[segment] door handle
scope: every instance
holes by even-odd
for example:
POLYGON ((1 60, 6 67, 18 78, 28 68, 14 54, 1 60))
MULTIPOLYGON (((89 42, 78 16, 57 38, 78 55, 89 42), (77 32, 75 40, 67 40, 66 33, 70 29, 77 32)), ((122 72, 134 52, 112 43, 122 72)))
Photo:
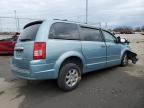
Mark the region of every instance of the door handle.
POLYGON ((25 49, 22 47, 17 47, 13 50, 16 51, 23 51, 25 49))
POLYGON ((112 46, 110 45, 106 46, 109 48, 112 46))

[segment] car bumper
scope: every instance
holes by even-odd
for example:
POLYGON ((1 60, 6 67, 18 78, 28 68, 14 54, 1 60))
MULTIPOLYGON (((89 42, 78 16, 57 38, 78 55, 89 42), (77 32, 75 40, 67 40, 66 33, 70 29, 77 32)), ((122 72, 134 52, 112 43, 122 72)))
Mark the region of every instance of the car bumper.
POLYGON ((0 51, 0 55, 7 54, 8 54, 12 55, 13 53, 13 51, 0 51))
POLYGON ((10 67, 11 65, 11 70, 14 75, 19 78, 30 80, 39 80, 52 79, 56 79, 57 77, 57 73, 56 75, 55 69, 52 68, 50 69, 45 68, 50 66, 47 64, 33 65, 28 66, 31 68, 27 69, 23 69, 18 67, 11 63, 10 67))

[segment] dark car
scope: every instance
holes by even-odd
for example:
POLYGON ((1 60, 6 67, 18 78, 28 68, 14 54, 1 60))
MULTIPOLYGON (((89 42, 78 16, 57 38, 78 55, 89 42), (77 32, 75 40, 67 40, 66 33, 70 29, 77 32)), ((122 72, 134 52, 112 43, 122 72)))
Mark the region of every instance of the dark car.
POLYGON ((13 54, 15 45, 17 40, 18 35, 17 37, 18 33, 15 34, 15 35, 10 38, 5 37, 7 38, 5 38, 0 40, 0 54, 13 54))

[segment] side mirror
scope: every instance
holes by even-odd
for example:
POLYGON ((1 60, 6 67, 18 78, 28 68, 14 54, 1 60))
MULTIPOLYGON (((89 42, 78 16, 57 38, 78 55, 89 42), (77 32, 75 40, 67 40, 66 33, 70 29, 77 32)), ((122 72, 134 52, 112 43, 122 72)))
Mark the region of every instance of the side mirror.
POLYGON ((126 39, 122 38, 120 40, 121 43, 126 43, 128 41, 126 39))
POLYGON ((129 44, 130 42, 124 38, 120 38, 118 35, 117 39, 117 43, 120 43, 125 44, 125 43, 129 44))
POLYGON ((116 40, 116 43, 121 43, 121 39, 119 35, 116 40))
POLYGON ((120 43, 125 44, 126 43, 127 44, 131 43, 129 41, 124 38, 121 38, 120 41, 120 43))

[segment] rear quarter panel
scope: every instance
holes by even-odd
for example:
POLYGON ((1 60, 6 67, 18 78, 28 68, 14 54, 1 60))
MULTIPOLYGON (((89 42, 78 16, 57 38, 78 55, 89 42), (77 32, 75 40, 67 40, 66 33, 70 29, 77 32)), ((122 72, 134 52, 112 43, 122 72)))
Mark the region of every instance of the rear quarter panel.
POLYGON ((85 61, 81 52, 81 43, 80 41, 72 40, 61 40, 53 39, 49 39, 47 43, 47 59, 46 57, 47 63, 49 63, 53 64, 53 69, 54 67, 56 76, 58 76, 59 70, 62 63, 66 58, 73 56, 79 57, 82 61, 84 66, 85 62, 85 61))

